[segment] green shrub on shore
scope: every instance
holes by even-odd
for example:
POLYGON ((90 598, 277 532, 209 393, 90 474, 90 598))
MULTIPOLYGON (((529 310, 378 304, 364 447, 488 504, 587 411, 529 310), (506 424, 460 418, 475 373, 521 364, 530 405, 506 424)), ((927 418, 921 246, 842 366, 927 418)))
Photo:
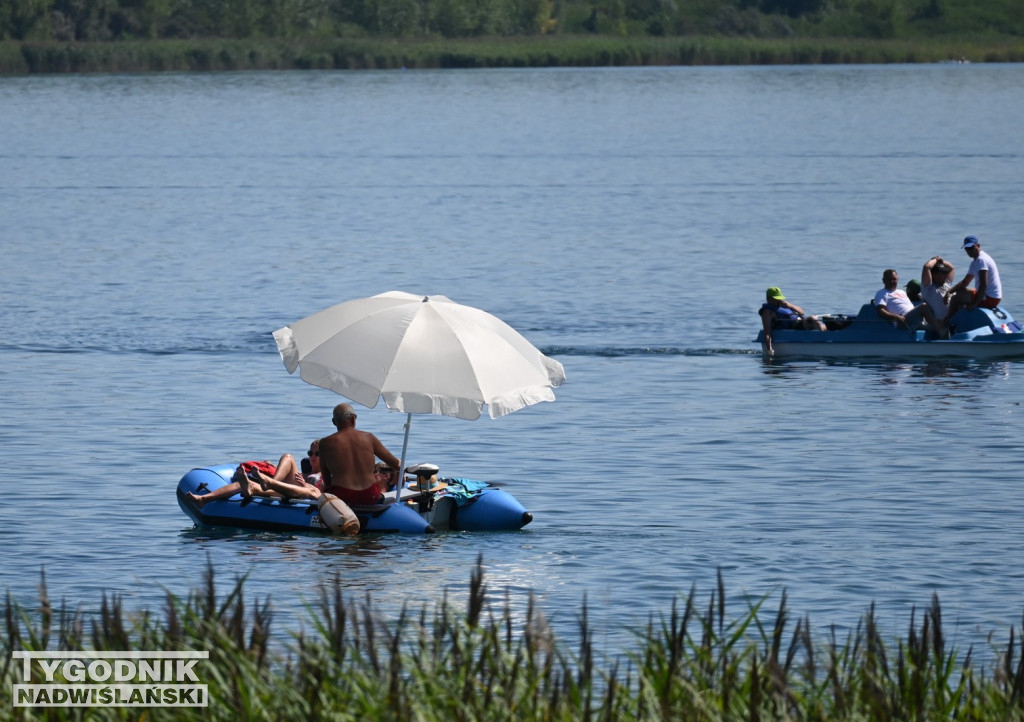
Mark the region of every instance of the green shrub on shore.
POLYGON ((211 39, 103 42, 0 42, 0 74, 260 70, 315 69, 488 68, 802 64, 915 63, 967 60, 974 62, 1024 62, 1024 41, 983 42, 936 40, 757 39, 728 37, 610 37, 561 35, 544 37, 404 40, 361 38, 346 39, 260 40, 211 39))
POLYGON ((1024 18, 1019 0, 491 0, 327 0, 291 3, 257 3, 241 0, 75 0, 0 0, 0 73, 188 71, 305 68, 498 67, 727 64, 928 62, 946 60, 1017 62, 1024 58, 1024 18))
POLYGON ((0 40, 101 42, 106 41, 217 38, 249 39, 276 38, 289 40, 332 37, 423 38, 529 37, 555 34, 609 36, 716 36, 762 38, 820 37, 881 39, 954 38, 966 36, 1024 37, 1024 17, 1018 0, 672 0, 432 0, 323 0, 316 2, 253 2, 246 0, 77 0, 3 0, 0 4, 0 40))
POLYGON ((468 598, 459 610, 445 599, 433 609, 403 610, 394 620, 379 619, 369 598, 362 603, 346 601, 338 578, 323 588, 318 601, 308 610, 311 632, 292 632, 286 640, 273 633, 270 602, 248 601, 240 579, 225 596, 218 595, 211 568, 202 588, 181 599, 169 594, 163 616, 125 612, 119 599, 104 597, 97 615, 53 609, 43 584, 39 607, 30 615, 7 595, 0 646, 0 711, 15 720, 136 719, 142 710, 127 708, 14 708, 9 696, 22 671, 10 658, 13 650, 191 650, 211 652, 200 673, 211 694, 208 709, 145 708, 145 719, 528 720, 847 720, 1024 719, 1024 649, 1011 628, 1009 642, 990 666, 981 668, 946 642, 937 597, 918 620, 913 613, 907 634, 894 645, 884 643, 873 607, 845 640, 813 640, 807 618, 791 623, 784 593, 775 614, 762 613, 763 600, 730 619, 721 577, 706 606, 699 606, 695 590, 638 634, 635 648, 624 659, 602 660, 594 651, 585 602, 580 614, 578 650, 570 651, 557 640, 532 599, 522 620, 487 592, 480 562, 471 574, 468 598))

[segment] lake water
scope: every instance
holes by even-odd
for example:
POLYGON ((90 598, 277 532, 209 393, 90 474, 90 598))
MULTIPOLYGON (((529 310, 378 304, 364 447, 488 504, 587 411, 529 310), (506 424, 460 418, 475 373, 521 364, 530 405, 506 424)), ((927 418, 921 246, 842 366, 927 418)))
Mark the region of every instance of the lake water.
MULTIPOLYGON (((974 233, 999 263, 1009 309, 1024 317, 1024 133, 1024 65, 599 69, 36 77, 0 79, 0 314, 0 446, 4 459, 1 585, 30 607, 43 569, 52 596, 89 611, 105 592, 121 594, 127 607, 159 610, 165 589, 183 594, 197 586, 208 562, 225 584, 246 573, 250 592, 273 599, 279 625, 295 624, 289 610, 337 574, 355 601, 369 591, 384 615, 409 602, 463 598, 473 564, 482 556, 486 581, 521 611, 531 590, 562 637, 571 640, 585 596, 598 650, 617 655, 631 646, 632 632, 694 586, 705 601, 721 567, 734 615, 765 594, 772 608, 785 588, 795 615, 809 615, 814 630, 852 627, 873 601, 895 635, 938 592, 950 640, 963 647, 1004 641, 1024 608, 1023 363, 764 363, 754 343, 763 288, 774 284, 810 312, 854 312, 878 290, 886 266, 910 280, 934 253, 968 267, 959 240, 974 233), (563 364, 568 377, 556 400, 498 419, 414 418, 409 459, 437 463, 444 474, 503 482, 536 516, 522 532, 358 539, 194 529, 175 501, 176 481, 191 467, 303 452, 310 439, 329 433, 330 408, 341 398, 285 374, 271 331, 331 304, 392 289, 440 295, 493 312, 563 364)), ((360 410, 359 424, 399 451, 404 417, 381 407, 360 410)))

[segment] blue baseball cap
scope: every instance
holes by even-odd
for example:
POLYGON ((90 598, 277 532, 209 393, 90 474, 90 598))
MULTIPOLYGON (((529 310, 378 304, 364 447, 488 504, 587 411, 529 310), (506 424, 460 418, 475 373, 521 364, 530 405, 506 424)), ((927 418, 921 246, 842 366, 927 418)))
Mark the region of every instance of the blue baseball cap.
POLYGON ((974 236, 966 236, 961 247, 965 249, 976 245, 980 245, 979 240, 974 236))

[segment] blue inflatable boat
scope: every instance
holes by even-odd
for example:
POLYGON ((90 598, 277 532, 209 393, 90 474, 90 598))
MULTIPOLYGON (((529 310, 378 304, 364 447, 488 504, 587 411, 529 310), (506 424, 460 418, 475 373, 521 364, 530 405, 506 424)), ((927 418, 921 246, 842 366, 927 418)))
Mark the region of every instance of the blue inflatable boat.
MULTIPOLYGON (((503 531, 520 529, 532 520, 532 516, 512 495, 485 482, 463 479, 439 479, 435 476, 420 489, 418 478, 404 487, 399 501, 395 491, 388 492, 381 504, 350 507, 360 521, 360 533, 384 533, 423 534, 438 531, 503 531)), ((246 499, 239 495, 198 505, 188 497, 188 491, 201 496, 230 483, 236 465, 219 465, 192 469, 183 476, 177 485, 177 500, 184 513, 200 526, 223 526, 258 530, 331 532, 319 513, 317 502, 303 499, 287 500, 255 496, 246 499)))

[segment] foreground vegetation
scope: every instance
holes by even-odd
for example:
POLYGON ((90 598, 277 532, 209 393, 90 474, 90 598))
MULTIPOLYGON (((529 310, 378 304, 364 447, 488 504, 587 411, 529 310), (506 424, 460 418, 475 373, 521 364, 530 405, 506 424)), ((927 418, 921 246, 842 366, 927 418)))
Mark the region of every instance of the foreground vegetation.
POLYGON ((1013 0, 272 0, 0 0, 0 73, 159 71, 163 70, 324 69, 658 65, 931 62, 949 60, 1016 62, 1024 60, 1024 3, 1013 0))
POLYGON ((912 613, 907 636, 886 644, 872 608, 846 639, 813 640, 807 618, 792 623, 784 594, 774 614, 764 614, 760 603, 731 619, 721 578, 706 605, 700 605, 694 591, 637 635, 635 647, 625 661, 598 659, 585 604, 579 616, 579 647, 572 651, 559 643, 533 603, 521 621, 487 592, 479 563, 471 576, 468 598, 460 611, 445 601, 433 609, 405 610, 391 621, 375 617, 372 604, 345 601, 339 579, 326 587, 308 617, 314 632, 274 635, 270 603, 247 600, 241 579, 226 595, 218 595, 211 569, 202 588, 181 599, 168 594, 164 616, 126 613, 119 598, 104 598, 97 616, 53 608, 43 588, 39 609, 30 614, 7 597, 0 646, 0 715, 20 719, 136 719, 142 710, 13 707, 9 696, 22 671, 11 659, 12 650, 209 650, 211 659, 198 671, 210 694, 209 709, 148 708, 145 719, 530 720, 851 720, 1024 719, 1024 647, 1011 628, 1008 642, 992 664, 978 667, 971 654, 947 645, 937 597, 918 621, 912 613))

